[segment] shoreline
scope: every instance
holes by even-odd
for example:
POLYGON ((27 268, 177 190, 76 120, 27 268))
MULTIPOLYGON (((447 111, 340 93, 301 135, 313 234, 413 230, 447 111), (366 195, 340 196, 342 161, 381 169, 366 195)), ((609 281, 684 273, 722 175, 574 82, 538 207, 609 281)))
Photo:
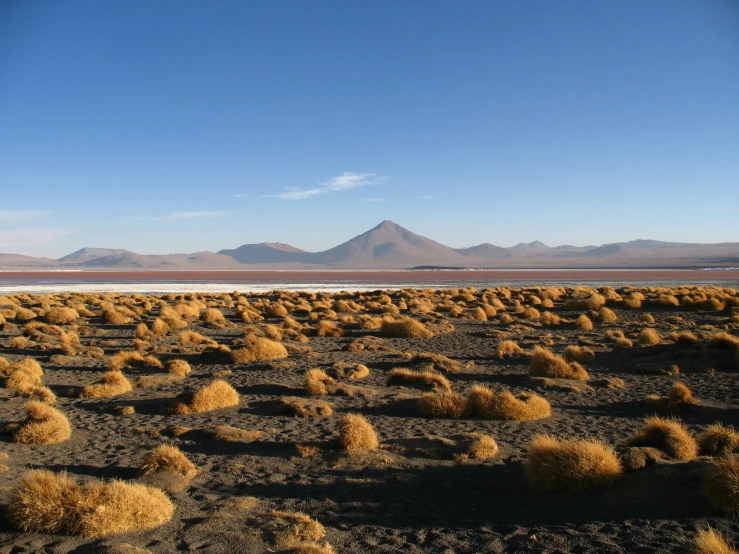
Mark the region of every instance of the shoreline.
POLYGON ((414 281, 418 282, 435 281, 553 281, 572 280, 595 281, 630 281, 671 280, 688 282, 709 280, 714 281, 739 281, 739 270, 651 269, 557 269, 533 270, 419 270, 415 271, 395 270, 356 270, 318 271, 262 270, 258 271, 206 270, 84 271, 12 271, 0 272, 0 284, 27 282, 97 282, 104 283, 113 282, 200 281, 213 282, 276 281, 280 282, 325 281, 370 281, 383 282, 414 281))

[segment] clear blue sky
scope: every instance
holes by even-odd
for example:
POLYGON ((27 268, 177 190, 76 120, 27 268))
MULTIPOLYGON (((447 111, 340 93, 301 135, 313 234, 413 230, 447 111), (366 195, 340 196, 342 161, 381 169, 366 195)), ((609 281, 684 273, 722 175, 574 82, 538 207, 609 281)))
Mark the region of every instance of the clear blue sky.
POLYGON ((596 244, 640 238, 698 242, 739 241, 739 1, 731 0, 434 0, 312 1, 0 0, 0 251, 57 257, 83 246, 125 248, 144 253, 190 252, 234 247, 247 242, 280 241, 313 251, 333 246, 387 219, 456 248, 488 241, 502 246, 538 239, 550 244, 596 244))

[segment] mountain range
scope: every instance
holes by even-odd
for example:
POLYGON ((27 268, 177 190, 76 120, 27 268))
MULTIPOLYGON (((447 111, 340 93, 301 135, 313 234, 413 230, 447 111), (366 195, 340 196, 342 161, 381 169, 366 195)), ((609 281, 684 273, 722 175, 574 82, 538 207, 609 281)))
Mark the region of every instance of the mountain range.
POLYGON ((15 254, 0 254, 0 270, 86 269, 91 270, 138 270, 274 269, 400 269, 423 268, 593 268, 726 267, 739 267, 739 242, 712 244, 679 243, 650 240, 639 240, 594 246, 549 246, 539 241, 523 243, 507 248, 485 243, 473 247, 455 249, 414 233, 387 219, 372 229, 330 249, 320 252, 308 252, 283 243, 245 244, 234 249, 186 254, 144 255, 123 249, 83 248, 58 259, 40 258, 15 254))

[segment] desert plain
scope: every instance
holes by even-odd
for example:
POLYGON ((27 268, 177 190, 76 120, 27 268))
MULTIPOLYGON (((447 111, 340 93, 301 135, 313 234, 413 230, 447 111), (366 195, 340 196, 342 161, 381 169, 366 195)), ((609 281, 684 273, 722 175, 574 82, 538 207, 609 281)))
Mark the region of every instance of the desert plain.
POLYGON ((606 553, 724 552, 739 540, 739 435, 733 429, 739 422, 739 290, 685 285, 673 287, 566 287, 415 289, 328 294, 300 292, 140 295, 91 293, 15 294, 0 297, 0 504, 0 553, 38 552, 165 553, 358 552, 451 553, 486 552, 606 553))

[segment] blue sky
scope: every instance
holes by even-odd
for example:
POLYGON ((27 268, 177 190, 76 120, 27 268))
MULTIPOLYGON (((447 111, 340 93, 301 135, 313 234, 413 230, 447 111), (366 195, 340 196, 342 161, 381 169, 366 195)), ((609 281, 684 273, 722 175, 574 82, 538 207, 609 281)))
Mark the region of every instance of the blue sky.
POLYGON ((0 0, 0 251, 57 257, 83 246, 125 248, 144 253, 190 252, 235 247, 246 242, 281 241, 309 250, 327 249, 388 219, 454 248, 487 242, 504 246, 537 239, 550 244, 596 244, 640 238, 697 242, 739 241, 739 2, 731 0, 515 0, 236 1, 0 0))

